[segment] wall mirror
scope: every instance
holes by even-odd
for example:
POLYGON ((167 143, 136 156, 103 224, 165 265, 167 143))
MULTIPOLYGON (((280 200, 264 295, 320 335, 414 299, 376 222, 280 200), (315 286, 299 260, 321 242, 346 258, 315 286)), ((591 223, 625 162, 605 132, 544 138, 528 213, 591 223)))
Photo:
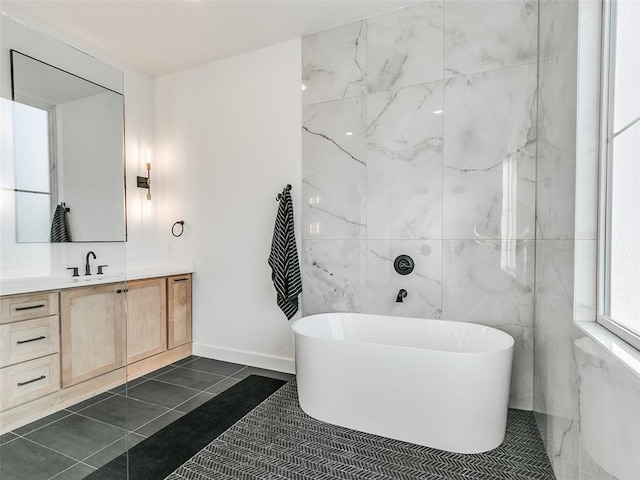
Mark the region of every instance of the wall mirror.
POLYGON ((13 152, 13 180, 16 238, 17 243, 50 242, 109 242, 126 241, 124 141, 124 107, 122 94, 56 66, 15 50, 10 50, 11 69, 13 152))

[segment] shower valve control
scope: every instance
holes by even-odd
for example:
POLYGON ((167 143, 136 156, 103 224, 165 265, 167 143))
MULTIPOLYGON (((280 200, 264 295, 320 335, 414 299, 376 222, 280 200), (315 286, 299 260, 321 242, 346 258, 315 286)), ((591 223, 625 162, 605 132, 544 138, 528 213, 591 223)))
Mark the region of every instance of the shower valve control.
POLYGON ((399 255, 394 262, 394 268, 397 273, 401 275, 407 275, 411 273, 414 269, 415 265, 413 260, 410 256, 406 255, 399 255))

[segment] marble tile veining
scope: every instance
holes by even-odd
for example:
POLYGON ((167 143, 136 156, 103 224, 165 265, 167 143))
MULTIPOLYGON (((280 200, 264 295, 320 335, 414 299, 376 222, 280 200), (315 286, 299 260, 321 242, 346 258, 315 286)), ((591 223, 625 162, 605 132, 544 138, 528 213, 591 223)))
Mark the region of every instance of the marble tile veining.
POLYGON ((405 316, 431 317, 478 322, 504 329, 516 339, 510 403, 517 408, 530 409, 533 401, 533 311, 537 114, 537 0, 493 1, 429 0, 303 38, 303 183, 302 223, 303 309, 305 314, 335 311, 353 311, 405 316), (416 271, 405 278, 393 272, 392 261, 400 253, 410 254, 416 261, 416 271), (401 287, 410 293, 401 305, 394 300, 401 287))
POLYGON ((613 478, 620 480, 634 480, 640 478, 640 429, 636 427, 640 424, 640 381, 593 341, 586 336, 582 341, 582 356, 581 389, 580 395, 583 462, 585 473, 584 480, 602 480, 613 478))
POLYGON ((521 239, 534 238, 536 107, 536 65, 525 65, 517 67, 468 76, 458 77, 446 81, 444 93, 444 145, 443 224, 444 238, 451 239, 480 238, 498 238, 521 239))
POLYGON ((442 244, 441 240, 367 240, 367 313, 437 319, 441 317, 441 283, 440 285, 442 244), (397 256, 403 254, 410 255, 415 261, 415 270, 409 275, 404 276, 397 273, 394 269, 394 261, 397 256), (400 289, 406 289, 407 296, 402 303, 396 302, 396 297, 400 289))
POLYGON ((547 451, 557 479, 564 480, 579 480, 580 476, 580 472, 578 468, 580 461, 580 421, 578 417, 568 417, 552 415, 546 415, 547 429, 547 451))
POLYGON ((539 67, 539 137, 545 142, 564 152, 576 155, 576 99, 577 91, 574 71, 576 67, 575 60, 573 64, 557 60, 541 61, 539 67))
POLYGON ((445 75, 451 76, 481 72, 530 63, 537 62, 537 45, 538 9, 536 0, 487 1, 446 0, 445 5, 444 63, 445 75))
POLYGON ((539 112, 536 215, 537 237, 547 239, 570 239, 574 237, 575 229, 575 191, 576 169, 576 91, 575 78, 570 65, 554 60, 540 62, 539 98, 539 112))
POLYGON ((575 467, 579 462, 580 435, 579 406, 578 400, 580 351, 576 346, 579 341, 580 333, 573 324, 574 292, 574 245, 572 241, 560 240, 537 240, 536 245, 535 338, 534 369, 534 409, 540 413, 538 421, 544 423, 545 441, 551 462, 558 477, 563 480, 578 479, 578 471, 575 467))
POLYGON ((582 2, 561 0, 544 0, 540 2, 539 15, 539 55, 541 61, 563 58, 564 60, 575 58, 577 47, 577 40, 578 22, 578 8, 580 3, 583 3, 588 0, 582 0, 582 2))
POLYGON ((305 240, 303 244, 303 249, 301 261, 302 267, 303 295, 303 315, 319 313, 342 311, 347 312, 364 312, 366 307, 366 242, 355 240, 305 240))
POLYGON ((383 91, 404 86, 434 81, 442 79, 443 48, 443 0, 430 0, 408 7, 367 19, 367 80, 369 93, 383 91))
POLYGON ((434 82, 366 96, 367 99, 367 237, 375 239, 389 239, 442 238, 442 82, 434 82))
POLYGON ((574 306, 573 315, 574 321, 593 321, 596 319, 597 279, 597 240, 575 240, 575 259, 574 300, 574 306))
POLYGON ((302 148, 303 191, 302 230, 303 238, 357 239, 365 237, 366 207, 365 101, 364 96, 303 107, 302 148))
POLYGON ((302 92, 302 103, 305 105, 366 94, 366 22, 362 20, 326 31, 303 37, 302 42, 302 83, 305 88, 302 92))
POLYGON ((544 239, 572 239, 575 231, 575 211, 574 207, 575 183, 575 155, 560 150, 541 141, 538 146, 537 178, 536 219, 537 238, 544 239))
POLYGON ((559 480, 584 480, 580 470, 581 418, 579 397, 581 365, 580 333, 573 323, 578 298, 574 296, 574 283, 581 281, 574 269, 575 246, 573 241, 574 229, 576 142, 576 98, 577 64, 575 55, 577 43, 577 3, 560 0, 543 0, 539 2, 538 127, 536 186, 536 312, 535 325, 534 407, 550 461, 559 480))
POLYGON ((536 316, 537 326, 543 329, 547 327, 565 332, 573 332, 577 334, 577 330, 573 325, 574 285, 574 255, 575 249, 574 242, 565 240, 536 240, 536 316))
POLYGON ((475 240, 444 240, 443 245, 443 318, 450 320, 467 321, 493 326, 509 333, 514 337, 515 343, 510 405, 515 408, 530 409, 532 405, 533 347, 534 242, 530 240, 475 240))

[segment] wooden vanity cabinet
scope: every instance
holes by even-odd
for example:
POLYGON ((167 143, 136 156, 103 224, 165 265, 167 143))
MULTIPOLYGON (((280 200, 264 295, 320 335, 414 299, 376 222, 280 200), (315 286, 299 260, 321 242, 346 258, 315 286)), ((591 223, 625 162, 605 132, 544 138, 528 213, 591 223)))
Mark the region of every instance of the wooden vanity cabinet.
POLYGON ((68 289, 60 292, 61 330, 62 384, 65 388, 109 372, 124 366, 126 361, 125 337, 124 300, 125 288, 123 284, 109 284, 101 286, 68 289))
POLYGON ((57 291, 4 297, 0 301, 0 412, 48 395, 60 389, 60 371, 59 308, 57 291))
POLYGON ((185 274, 90 286, 82 286, 49 292, 0 297, 0 433, 4 433, 49 414, 79 402, 191 355, 191 274, 185 274))
POLYGON ((166 278, 154 278, 152 279, 140 280, 127 282, 126 292, 127 314, 127 363, 132 363, 167 350, 167 295, 166 278))
POLYGON ((168 348, 170 349, 192 342, 192 293, 191 274, 167 277, 168 303, 168 348))

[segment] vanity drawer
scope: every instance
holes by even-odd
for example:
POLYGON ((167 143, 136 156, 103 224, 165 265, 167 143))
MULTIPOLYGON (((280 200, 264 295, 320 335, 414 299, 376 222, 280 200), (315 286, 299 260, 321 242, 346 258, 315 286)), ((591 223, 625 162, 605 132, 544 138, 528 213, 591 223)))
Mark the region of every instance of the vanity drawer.
POLYGON ((0 369, 0 410, 4 410, 35 399, 56 391, 60 389, 60 362, 59 353, 49 356, 7 367, 0 369))
POLYGON ((3 324, 17 321, 43 317, 53 315, 57 315, 59 311, 58 292, 46 292, 42 293, 7 297, 0 299, 0 324, 3 324))
POLYGON ((60 339, 59 334, 59 315, 0 325, 0 368, 59 352, 60 339))

